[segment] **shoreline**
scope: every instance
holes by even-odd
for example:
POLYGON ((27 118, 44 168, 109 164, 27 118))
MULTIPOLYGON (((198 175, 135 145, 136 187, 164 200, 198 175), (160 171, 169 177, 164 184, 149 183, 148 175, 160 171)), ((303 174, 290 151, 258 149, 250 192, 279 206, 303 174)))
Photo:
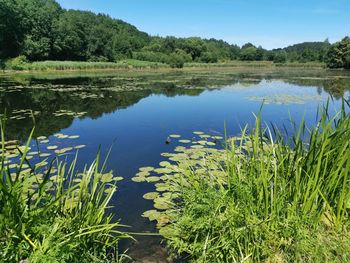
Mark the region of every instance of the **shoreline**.
MULTIPOLYGON (((77 66, 69 65, 70 61, 67 61, 66 68, 61 69, 54 65, 46 68, 38 69, 29 69, 19 70, 7 69, 0 71, 0 76, 23 74, 30 74, 61 73, 65 74, 81 72, 160 72, 158 73, 167 72, 189 72, 207 70, 215 70, 245 69, 310 69, 340 71, 347 70, 343 69, 332 69, 326 68, 325 64, 321 63, 275 63, 268 61, 235 61, 224 63, 214 63, 210 64, 200 63, 193 63, 185 64, 183 68, 172 68, 166 65, 160 65, 156 66, 148 65, 137 66, 129 64, 116 64, 110 67, 100 67, 97 63, 95 67, 90 64, 92 62, 77 62, 80 63, 86 64, 86 68, 80 68, 77 66)), ((61 66, 63 62, 59 62, 61 66)))

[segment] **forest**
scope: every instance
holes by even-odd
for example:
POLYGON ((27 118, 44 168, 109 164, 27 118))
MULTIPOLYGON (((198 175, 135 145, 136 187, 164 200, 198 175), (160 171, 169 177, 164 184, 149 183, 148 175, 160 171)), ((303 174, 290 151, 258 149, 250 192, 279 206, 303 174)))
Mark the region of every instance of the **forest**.
POLYGON ((260 46, 256 46, 251 43, 246 43, 242 47, 215 39, 203 39, 198 37, 178 38, 170 36, 164 37, 152 36, 121 20, 114 19, 104 14, 96 14, 87 11, 65 10, 55 0, 0 0, 0 68, 6 66, 5 60, 16 58, 15 63, 51 60, 101 62, 116 62, 126 59, 164 63, 176 68, 181 68, 186 63, 192 62, 203 63, 213 63, 236 60, 245 61, 272 61, 276 63, 295 62, 319 62, 326 63, 329 68, 350 68, 350 40, 347 36, 339 42, 332 44, 327 40, 320 42, 306 42, 279 49, 267 50, 260 46))

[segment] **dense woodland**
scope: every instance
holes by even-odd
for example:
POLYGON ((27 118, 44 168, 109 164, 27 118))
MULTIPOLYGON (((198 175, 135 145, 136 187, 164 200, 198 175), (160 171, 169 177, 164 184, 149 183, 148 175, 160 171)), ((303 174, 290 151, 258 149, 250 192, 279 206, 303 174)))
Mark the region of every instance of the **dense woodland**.
POLYGON ((221 40, 211 39, 202 39, 198 37, 182 38, 152 36, 123 21, 115 19, 103 14, 95 14, 91 12, 63 9, 55 0, 0 0, 0 67, 5 65, 5 60, 15 58, 20 61, 66 60, 73 61, 92 61, 115 62, 125 59, 133 59, 146 61, 166 63, 173 67, 181 67, 187 62, 213 63, 232 60, 253 61, 273 61, 277 63, 292 62, 325 62, 330 68, 350 68, 350 41, 348 37, 332 45, 326 40, 322 42, 307 42, 279 49, 269 50, 248 43, 240 47, 221 40))

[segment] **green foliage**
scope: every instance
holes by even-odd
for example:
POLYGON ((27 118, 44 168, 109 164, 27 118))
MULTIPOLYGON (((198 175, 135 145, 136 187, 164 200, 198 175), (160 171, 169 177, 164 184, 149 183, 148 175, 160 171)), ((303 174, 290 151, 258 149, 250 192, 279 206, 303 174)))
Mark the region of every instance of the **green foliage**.
POLYGON ((114 229, 121 225, 117 222, 112 224, 112 215, 106 215, 109 203, 116 190, 116 181, 113 177, 112 172, 104 172, 105 167, 100 165, 99 154, 94 162, 81 173, 76 172, 77 156, 70 165, 57 159, 52 160, 49 165, 46 161, 33 164, 27 160, 28 146, 31 140, 31 135, 26 145, 20 148, 21 155, 17 168, 11 168, 6 164, 8 160, 8 142, 4 141, 5 134, 1 122, 1 134, 0 199, 0 262, 17 262, 27 259, 31 262, 118 262, 117 247, 119 239, 128 236, 114 229), (25 168, 25 163, 29 168, 25 168))
MULTIPOLYGON (((221 139, 216 136, 208 136, 200 132, 194 133, 200 138, 191 140, 195 144, 189 148, 178 146, 175 153, 164 153, 163 156, 169 158, 169 162, 160 162, 161 167, 152 170, 160 175, 161 181, 155 184, 159 196, 152 196, 156 210, 146 211, 143 216, 157 221, 160 232, 166 239, 169 247, 175 254, 184 253, 194 262, 348 262, 350 258, 349 206, 350 200, 350 147, 349 143, 350 117, 345 108, 331 118, 326 107, 322 110, 318 124, 313 128, 307 128, 303 120, 295 129, 293 137, 289 138, 275 127, 263 127, 259 113, 254 127, 245 127, 239 137, 226 139, 225 149, 210 148, 221 139)), ((152 174, 148 175, 138 174, 138 180, 153 181, 152 174)))
MULTIPOLYGON (((106 15, 83 11, 62 9, 55 0, 0 0, 0 58, 12 58, 24 54, 30 61, 54 60, 115 62, 132 58, 145 61, 166 63, 173 67, 181 67, 180 59, 186 62, 216 63, 220 61, 240 60, 247 61, 257 61, 268 60, 280 63, 282 58, 281 51, 286 52, 286 62, 325 62, 330 45, 329 41, 319 42, 306 42, 279 49, 268 51, 261 47, 257 47, 250 43, 244 44, 241 49, 236 45, 230 44, 222 40, 210 39, 204 39, 197 37, 183 38, 169 37, 152 37, 133 26, 117 19, 113 19, 106 15)), ((337 57, 333 60, 329 59, 331 67, 336 67, 348 60, 345 55, 341 63, 337 57)), ((330 55, 337 53, 332 51, 330 55)))
POLYGON ((350 69, 350 37, 346 37, 342 40, 332 45, 327 55, 327 63, 328 67, 333 68, 345 68, 350 69))
POLYGON ((298 44, 293 45, 285 48, 283 50, 287 52, 289 62, 290 61, 297 61, 301 62, 316 61, 324 62, 326 57, 326 55, 330 47, 330 44, 327 39, 323 42, 306 42, 298 44))
POLYGON ((15 58, 11 59, 6 62, 6 68, 14 70, 24 70, 26 69, 28 65, 28 61, 26 57, 22 55, 15 58))
POLYGON ((284 51, 278 51, 280 52, 275 52, 274 55, 273 59, 274 63, 285 63, 287 60, 287 53, 284 51))
POLYGON ((19 7, 17 2, 9 0, 0 0, 0 58, 5 58, 18 56, 20 52, 20 47, 23 40, 23 30, 21 26, 20 19, 21 19, 20 14, 21 11, 19 7))
POLYGON ((184 56, 180 56, 182 55, 175 53, 173 53, 169 55, 169 60, 168 65, 169 63, 170 67, 175 68, 183 68, 185 61, 183 57, 184 56))
POLYGON ((0 59, 0 70, 4 70, 6 66, 6 65, 5 61, 2 59, 0 59))
POLYGON ((217 58, 216 54, 208 52, 204 52, 201 57, 200 60, 201 62, 208 63, 217 63, 218 61, 218 56, 217 58))
POLYGON ((247 47, 243 46, 240 55, 240 59, 244 61, 253 61, 258 59, 256 59, 257 55, 257 48, 253 46, 249 46, 247 47))

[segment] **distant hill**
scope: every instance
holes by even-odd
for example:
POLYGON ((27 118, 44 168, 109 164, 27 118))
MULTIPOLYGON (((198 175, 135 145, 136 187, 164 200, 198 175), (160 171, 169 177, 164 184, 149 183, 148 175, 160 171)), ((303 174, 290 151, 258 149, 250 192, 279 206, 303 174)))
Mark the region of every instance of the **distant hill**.
POLYGON ((283 48, 286 52, 303 52, 306 50, 318 50, 327 49, 329 48, 331 44, 327 41, 323 41, 325 42, 305 42, 297 44, 296 44, 283 48))

